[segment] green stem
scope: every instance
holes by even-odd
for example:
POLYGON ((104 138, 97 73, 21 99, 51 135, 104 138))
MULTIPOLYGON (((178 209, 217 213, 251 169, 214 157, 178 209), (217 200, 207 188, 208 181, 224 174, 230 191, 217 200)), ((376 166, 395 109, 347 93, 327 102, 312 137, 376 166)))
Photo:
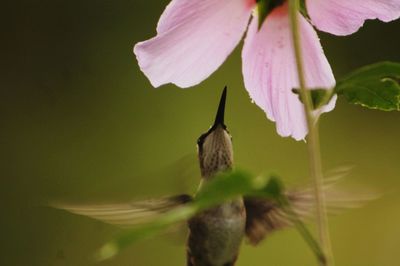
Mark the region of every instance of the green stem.
POLYGON ((302 58, 302 54, 298 21, 299 19, 299 4, 298 0, 289 0, 289 8, 291 27, 292 36, 297 69, 300 88, 300 93, 304 106, 309 133, 307 139, 307 144, 309 160, 309 164, 311 176, 314 181, 314 186, 316 205, 317 224, 320 244, 326 256, 326 262, 321 262, 320 265, 329 266, 333 266, 334 262, 331 247, 326 211, 324 194, 322 190, 323 184, 323 179, 319 140, 318 117, 313 114, 313 106, 310 92, 306 88, 304 71, 302 58))
POLYGON ((299 217, 294 211, 291 206, 289 201, 286 196, 282 196, 278 202, 279 202, 282 208, 287 214, 290 220, 293 224, 297 230, 314 253, 318 261, 321 265, 325 265, 326 263, 326 258, 324 253, 321 249, 319 243, 315 240, 313 236, 304 224, 299 217))

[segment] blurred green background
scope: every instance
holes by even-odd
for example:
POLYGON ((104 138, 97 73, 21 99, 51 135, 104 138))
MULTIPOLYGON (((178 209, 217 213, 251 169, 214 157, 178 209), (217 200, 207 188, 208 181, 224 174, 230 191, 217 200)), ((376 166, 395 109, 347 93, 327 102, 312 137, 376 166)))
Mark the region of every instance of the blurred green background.
MULTIPOLYGON (((139 69, 132 51, 133 44, 153 36, 158 18, 168 1, 121 0, 117 1, 6 1, 2 2, 2 51, 0 99, 0 204, 1 266, 92 265, 90 254, 121 230, 94 220, 46 207, 47 203, 53 201, 78 202, 114 202, 194 191, 199 180, 195 155, 197 138, 212 122, 223 85, 229 85, 226 122, 233 136, 236 165, 255 173, 277 172, 288 185, 308 179, 305 143, 277 136, 273 123, 267 120, 263 112, 253 104, 244 88, 241 73, 240 46, 218 71, 200 85, 184 91, 172 85, 154 89, 139 69)), ((322 152, 325 170, 344 165, 355 166, 347 182, 375 188, 385 192, 383 197, 361 209, 353 210, 329 219, 337 265, 348 266, 386 266, 399 265, 400 227, 400 172, 399 155, 400 114, 375 111, 349 105, 340 99, 335 110, 324 116, 321 126, 322 152)), ((361 65, 383 60, 400 61, 400 21, 389 23, 370 21, 357 33, 348 37, 337 37, 321 33, 321 40, 337 78, 361 65)), ((244 245, 237 265, 315 265, 314 257, 294 229, 272 235, 257 248, 244 245)), ((137 243, 114 259, 99 265, 170 266, 185 265, 185 248, 178 238, 161 236, 137 243)))

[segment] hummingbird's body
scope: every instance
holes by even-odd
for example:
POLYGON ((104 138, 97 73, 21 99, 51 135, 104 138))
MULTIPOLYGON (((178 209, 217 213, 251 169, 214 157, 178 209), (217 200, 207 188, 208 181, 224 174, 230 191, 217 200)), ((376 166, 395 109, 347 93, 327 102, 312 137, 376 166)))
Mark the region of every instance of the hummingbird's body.
POLYGON ((192 218, 189 222, 190 233, 188 239, 187 262, 187 266, 233 266, 237 258, 240 246, 245 233, 246 215, 243 199, 240 198, 233 201, 225 203, 211 209, 205 211, 192 218))
MULTIPOLYGON (((234 265, 243 238, 245 234, 246 220, 246 212, 243 197, 222 204, 202 212, 191 219, 188 223, 190 231, 188 239, 187 262, 187 266, 225 266, 234 265)), ((232 168, 233 162, 233 154, 231 138, 224 124, 224 111, 226 96, 226 88, 222 95, 214 125, 204 134, 198 139, 198 154, 202 179, 202 183, 211 180, 217 174, 222 171, 228 171, 232 168)))

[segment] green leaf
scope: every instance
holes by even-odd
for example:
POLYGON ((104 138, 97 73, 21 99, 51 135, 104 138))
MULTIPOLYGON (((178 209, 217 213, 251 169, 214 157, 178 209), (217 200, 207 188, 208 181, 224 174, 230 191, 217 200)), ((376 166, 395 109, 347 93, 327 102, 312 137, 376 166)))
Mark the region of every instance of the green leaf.
POLYGON ((195 198, 195 202, 201 206, 210 206, 236 197, 236 196, 245 194, 253 190, 255 186, 254 182, 254 178, 249 174, 245 172, 241 171, 233 171, 220 174, 212 180, 208 182, 203 184, 195 198))
POLYGON ((194 203, 201 209, 208 208, 243 195, 256 196, 267 198, 272 198, 277 199, 279 194, 283 190, 283 186, 279 178, 274 176, 270 178, 264 175, 256 177, 244 171, 234 171, 220 174, 212 180, 202 186, 195 198, 194 203))
MULTIPOLYGON (((311 100, 312 100, 314 110, 318 109, 324 105, 325 105, 330 102, 330 101, 334 95, 334 91, 332 89, 312 88, 314 89, 310 89, 311 96, 311 100)), ((302 101, 300 93, 300 89, 292 89, 293 93, 298 94, 299 96, 300 101, 302 101)))
POLYGON ((360 105, 364 107, 386 111, 391 111, 395 110, 400 111, 400 63, 388 62, 382 62, 360 68, 342 79, 338 81, 337 85, 335 89, 338 94, 343 96, 351 103, 360 105))
POLYGON ((253 195, 263 197, 272 198, 278 200, 284 193, 284 187, 282 182, 278 177, 274 176, 272 176, 269 180, 268 182, 263 188, 256 191, 253 191, 253 195))

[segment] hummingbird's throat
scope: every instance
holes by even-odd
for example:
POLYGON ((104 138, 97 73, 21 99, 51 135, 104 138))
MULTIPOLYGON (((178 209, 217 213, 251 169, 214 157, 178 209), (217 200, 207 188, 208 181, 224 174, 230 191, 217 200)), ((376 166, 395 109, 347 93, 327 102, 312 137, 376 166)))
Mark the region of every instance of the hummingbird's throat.
POLYGON ((220 172, 228 170, 232 168, 233 162, 233 154, 231 138, 227 131, 222 127, 217 127, 214 131, 210 132, 202 144, 202 146, 199 150, 199 155, 200 165, 202 177, 208 179, 212 177, 220 172))

